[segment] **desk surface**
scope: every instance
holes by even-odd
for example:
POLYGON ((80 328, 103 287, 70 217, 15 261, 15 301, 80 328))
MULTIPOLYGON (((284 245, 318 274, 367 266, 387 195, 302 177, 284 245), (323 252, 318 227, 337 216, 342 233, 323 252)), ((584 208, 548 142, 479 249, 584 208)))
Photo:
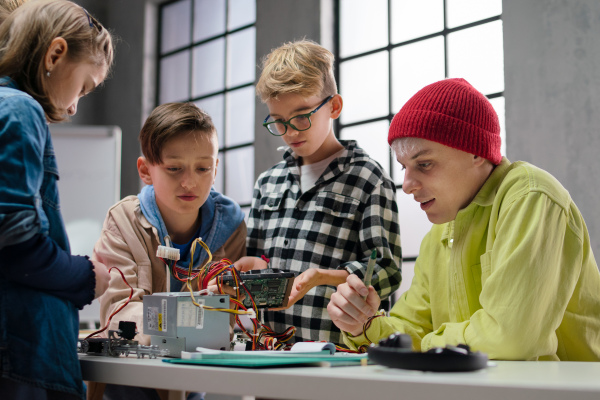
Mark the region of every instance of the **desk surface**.
POLYGON ((429 373, 388 368, 376 365, 345 367, 308 367, 264 369, 219 368, 165 363, 158 359, 116 358, 86 355, 79 355, 84 380, 174 390, 204 391, 208 393, 307 400, 329 398, 355 399, 359 400, 395 398, 418 399, 430 399, 437 398, 466 400, 471 399, 513 399, 534 400, 565 399, 572 400, 600 398, 600 363, 568 362, 535 362, 497 361, 495 366, 475 372, 461 373, 429 373))

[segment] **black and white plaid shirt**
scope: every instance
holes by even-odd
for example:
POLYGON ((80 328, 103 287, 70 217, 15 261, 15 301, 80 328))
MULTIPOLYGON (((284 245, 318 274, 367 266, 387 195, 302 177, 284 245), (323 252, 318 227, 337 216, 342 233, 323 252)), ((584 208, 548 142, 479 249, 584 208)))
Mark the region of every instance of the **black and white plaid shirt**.
MULTIPOLYGON (((381 298, 385 299, 400 286, 401 278, 401 249, 397 207, 394 184, 383 168, 353 141, 340 141, 345 148, 341 156, 331 162, 312 188, 305 193, 301 192, 299 168, 295 154, 289 148, 285 153, 284 160, 260 175, 255 186, 248 224, 247 252, 250 257, 264 255, 270 259, 270 267, 302 273, 310 268, 343 269, 358 276, 362 279, 372 250, 377 249, 377 264, 373 272, 372 284, 381 298)), ((297 328, 295 341, 328 341, 338 344, 342 343, 340 330, 331 322, 326 307, 337 287, 324 285, 311 289, 301 300, 285 311, 265 311, 264 319, 277 333, 293 325, 297 328)))

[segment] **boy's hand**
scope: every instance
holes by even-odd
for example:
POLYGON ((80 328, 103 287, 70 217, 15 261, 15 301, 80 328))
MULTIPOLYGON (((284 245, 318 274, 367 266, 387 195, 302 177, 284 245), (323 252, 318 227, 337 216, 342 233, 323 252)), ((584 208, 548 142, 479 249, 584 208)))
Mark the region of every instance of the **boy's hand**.
POLYGON ((95 275, 96 284, 95 287, 95 295, 94 299, 99 297, 107 290, 110 279, 110 275, 107 268, 104 264, 93 260, 89 260, 92 262, 95 275))
POLYGON ((311 268, 298 275, 294 280, 291 292, 289 297, 288 302, 286 307, 272 308, 271 311, 277 311, 286 309, 290 307, 303 297, 309 290, 318 285, 323 284, 321 281, 321 270, 317 268, 311 268))
POLYGON ((380 303, 380 299, 373 287, 366 288, 363 282, 358 276, 352 274, 347 277, 346 283, 340 284, 337 288, 337 292, 333 294, 327 308, 329 314, 332 321, 338 328, 355 336, 362 334, 364 323, 375 314, 379 307, 380 303), (366 301, 362 298, 367 295, 366 301))
POLYGON ((244 256, 234 263, 234 266, 238 271, 243 272, 252 270, 265 269, 267 268, 267 262, 259 257, 244 256))

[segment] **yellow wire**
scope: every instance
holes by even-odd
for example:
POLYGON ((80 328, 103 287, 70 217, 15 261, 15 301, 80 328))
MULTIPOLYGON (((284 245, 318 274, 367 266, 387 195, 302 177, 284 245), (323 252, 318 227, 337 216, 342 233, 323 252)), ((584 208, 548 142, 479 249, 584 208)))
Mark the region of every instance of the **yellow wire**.
POLYGON ((196 301, 193 293, 193 289, 191 285, 192 280, 193 260, 193 256, 195 252, 196 244, 200 244, 204 248, 208 255, 208 259, 206 263, 202 266, 199 272, 198 277, 203 275, 207 266, 211 264, 212 258, 212 254, 210 250, 206 244, 200 238, 196 238, 192 243, 192 246, 190 252, 190 260, 188 272, 188 277, 186 281, 186 285, 190 293, 192 302, 197 307, 212 311, 224 312, 237 315, 252 315, 254 311, 243 311, 232 309, 228 309, 216 308, 200 304, 196 301))

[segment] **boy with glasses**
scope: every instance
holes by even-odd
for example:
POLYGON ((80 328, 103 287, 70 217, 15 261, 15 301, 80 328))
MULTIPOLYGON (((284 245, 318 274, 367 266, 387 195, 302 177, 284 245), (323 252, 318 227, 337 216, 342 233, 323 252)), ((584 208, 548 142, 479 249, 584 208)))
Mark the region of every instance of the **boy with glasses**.
POLYGON ((345 340, 351 347, 358 348, 397 332, 410 334, 415 350, 425 351, 449 345, 466 344, 474 351, 484 352, 492 359, 529 360, 600 361, 600 274, 591 248, 589 235, 583 218, 566 189, 547 172, 521 161, 512 163, 500 154, 500 128, 497 116, 490 102, 464 79, 447 79, 427 86, 415 94, 395 116, 390 126, 388 140, 405 172, 403 190, 414 197, 434 225, 423 241, 410 288, 401 296, 388 317, 374 318, 380 302, 377 294, 352 276, 334 293, 328 307, 329 314, 337 326, 347 333, 345 340))
MULTIPOLYGON (((260 175, 256 183, 248 224, 247 252, 249 256, 266 256, 270 261, 270 267, 297 273, 287 309, 265 311, 264 320, 276 331, 282 331, 290 326, 296 327, 296 341, 327 341, 341 344, 341 333, 332 323, 325 309, 335 288, 351 274, 363 279, 368 260, 373 250, 378 252, 372 283, 380 297, 386 299, 400 284, 401 247, 394 185, 387 173, 354 142, 337 140, 333 128, 333 120, 339 117, 344 102, 338 93, 333 73, 333 54, 312 41, 304 40, 285 44, 274 50, 266 57, 257 87, 257 93, 270 111, 263 124, 269 133, 281 137, 289 147, 283 156, 284 160, 260 175)), ((253 259, 260 265, 261 259, 253 259)))

